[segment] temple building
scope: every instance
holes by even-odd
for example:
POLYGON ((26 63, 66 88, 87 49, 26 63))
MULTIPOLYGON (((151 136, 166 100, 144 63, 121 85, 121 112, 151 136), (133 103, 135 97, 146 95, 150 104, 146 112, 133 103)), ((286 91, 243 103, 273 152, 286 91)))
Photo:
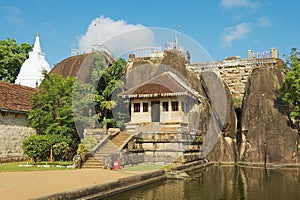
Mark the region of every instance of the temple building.
POLYGON ((131 123, 145 123, 149 122, 174 123, 188 123, 188 113, 191 109, 194 101, 198 101, 199 94, 191 88, 175 74, 169 71, 170 72, 165 72, 158 76, 153 78, 150 80, 126 91, 119 95, 123 98, 129 98, 131 103, 130 107, 131 123))
POLYGON ((43 79, 42 71, 45 70, 50 71, 50 66, 46 60, 45 58, 45 54, 42 52, 40 44, 39 34, 37 32, 35 43, 32 52, 29 52, 29 58, 24 62, 22 66, 15 82, 17 84, 18 84, 31 87, 38 87, 43 79))

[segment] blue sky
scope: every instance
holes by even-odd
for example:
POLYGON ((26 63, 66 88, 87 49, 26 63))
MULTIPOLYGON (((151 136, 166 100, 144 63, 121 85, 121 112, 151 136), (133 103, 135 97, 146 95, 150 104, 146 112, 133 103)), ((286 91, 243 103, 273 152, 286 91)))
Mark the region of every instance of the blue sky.
POLYGON ((84 41, 84 36, 89 37, 89 29, 99 21, 99 38, 113 33, 121 29, 139 26, 167 28, 171 30, 176 26, 181 25, 179 31, 190 37, 201 45, 209 54, 213 60, 221 60, 225 57, 239 55, 246 59, 248 49, 255 51, 266 51, 273 47, 278 49, 281 58, 283 54, 288 54, 293 47, 300 49, 299 2, 295 0, 290 1, 254 0, 220 0, 194 1, 190 0, 180 1, 160 1, 156 0, 146 1, 131 0, 123 1, 112 0, 106 1, 93 0, 81 1, 67 1, 50 0, 46 1, 36 0, 0 0, 0 40, 13 37, 18 43, 27 42, 33 44, 37 30, 40 34, 42 48, 51 67, 71 55, 71 49, 78 49, 84 41), (114 27, 116 30, 107 31, 108 27, 114 27))

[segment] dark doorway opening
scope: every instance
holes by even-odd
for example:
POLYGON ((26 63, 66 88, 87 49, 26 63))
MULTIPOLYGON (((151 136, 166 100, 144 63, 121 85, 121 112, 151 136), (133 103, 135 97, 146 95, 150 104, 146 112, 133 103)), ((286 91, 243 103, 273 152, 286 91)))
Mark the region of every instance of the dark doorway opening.
POLYGON ((151 121, 154 122, 160 122, 160 101, 151 101, 151 121))

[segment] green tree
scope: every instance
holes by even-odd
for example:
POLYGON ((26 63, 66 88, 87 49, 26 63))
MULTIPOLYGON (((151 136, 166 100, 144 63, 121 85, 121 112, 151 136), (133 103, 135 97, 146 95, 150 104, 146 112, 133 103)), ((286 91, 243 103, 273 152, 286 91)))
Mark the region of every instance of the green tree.
POLYGON ((289 106, 289 114, 290 118, 294 124, 299 130, 300 112, 300 54, 297 50, 296 48, 292 48, 290 54, 291 55, 286 56, 286 61, 285 66, 286 64, 287 73, 283 81, 283 83, 280 89, 282 100, 286 102, 289 106))
POLYGON ((97 120, 95 110, 95 97, 96 91, 94 85, 87 83, 82 82, 77 80, 74 84, 73 93, 72 106, 73 104, 73 111, 74 121, 76 125, 77 130, 80 135, 82 134, 85 128, 93 128, 97 126, 97 120))
POLYGON ((32 50, 33 46, 27 43, 23 43, 20 45, 17 44, 16 40, 8 38, 7 40, 0 40, 0 79, 1 81, 10 82, 14 83, 15 79, 16 79, 22 65, 29 55, 28 53, 32 50))
POLYGON ((72 103, 72 95, 74 82, 74 78, 70 77, 66 78, 53 74, 48 74, 44 72, 45 77, 38 90, 33 96, 31 100, 32 105, 32 109, 29 114, 29 118, 31 123, 31 127, 35 128, 38 134, 52 134, 59 135, 72 138, 78 142, 79 138, 76 129, 73 116, 72 103))
POLYGON ((95 96, 96 110, 96 114, 97 112, 99 117, 102 125, 105 129, 111 126, 115 126, 117 124, 113 118, 112 114, 112 110, 117 106, 117 102, 113 99, 112 100, 112 95, 114 91, 119 89, 122 87, 123 83, 121 79, 124 73, 126 65, 126 61, 123 59, 119 59, 111 64, 113 65, 104 68, 96 67, 92 74, 92 79, 94 83, 98 83, 96 85, 97 94, 95 96))

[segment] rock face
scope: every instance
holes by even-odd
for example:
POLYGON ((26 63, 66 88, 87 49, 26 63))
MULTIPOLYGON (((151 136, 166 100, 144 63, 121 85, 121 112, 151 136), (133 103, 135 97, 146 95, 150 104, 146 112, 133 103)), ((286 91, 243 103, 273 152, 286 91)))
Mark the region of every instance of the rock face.
POLYGON ((279 99, 279 93, 278 89, 282 82, 284 74, 284 70, 283 65, 275 67, 266 67, 254 69, 247 83, 245 95, 243 101, 243 105, 241 117, 241 127, 242 131, 238 136, 238 140, 237 144, 239 151, 239 156, 238 161, 265 163, 287 163, 296 162, 298 159, 298 146, 299 136, 296 130, 291 128, 288 117, 286 105, 279 99))
POLYGON ((191 115, 189 122, 197 128, 198 134, 204 136, 200 157, 205 158, 211 161, 230 162, 236 162, 275 163, 293 163, 299 160, 298 150, 299 136, 296 129, 291 128, 286 105, 280 100, 278 89, 282 82, 284 74, 284 69, 282 61, 278 59, 273 64, 253 67, 253 70, 247 72, 250 76, 247 81, 245 77, 241 79, 246 85, 242 110, 238 122, 232 99, 232 92, 224 82, 224 78, 220 79, 215 73, 207 71, 202 72, 198 72, 186 70, 186 62, 180 54, 172 51, 166 51, 163 58, 158 62, 154 64, 149 61, 134 61, 130 67, 138 72, 132 79, 133 85, 146 80, 161 73, 165 70, 169 70, 174 72, 184 80, 189 83, 192 88, 198 91, 201 96, 201 103, 195 111, 196 115, 191 115))
MULTIPOLYGON (((80 55, 70 57, 65 59, 54 66, 50 72, 52 74, 56 74, 61 76, 65 78, 68 77, 76 77, 76 79, 82 81, 86 83, 89 83, 91 79, 91 75, 94 65, 94 61, 95 57, 97 59, 101 58, 103 62, 104 65, 111 65, 113 61, 113 59, 110 54, 104 51, 97 51, 95 52, 82 54, 80 55)), ((99 62, 98 65, 100 64, 99 62)))
POLYGON ((237 120, 234 108, 229 89, 217 75, 213 72, 206 71, 201 74, 202 85, 210 104, 211 112, 209 121, 209 125, 204 140, 202 153, 206 154, 208 153, 207 157, 210 161, 233 162, 235 161, 235 132, 237 124, 237 120))

